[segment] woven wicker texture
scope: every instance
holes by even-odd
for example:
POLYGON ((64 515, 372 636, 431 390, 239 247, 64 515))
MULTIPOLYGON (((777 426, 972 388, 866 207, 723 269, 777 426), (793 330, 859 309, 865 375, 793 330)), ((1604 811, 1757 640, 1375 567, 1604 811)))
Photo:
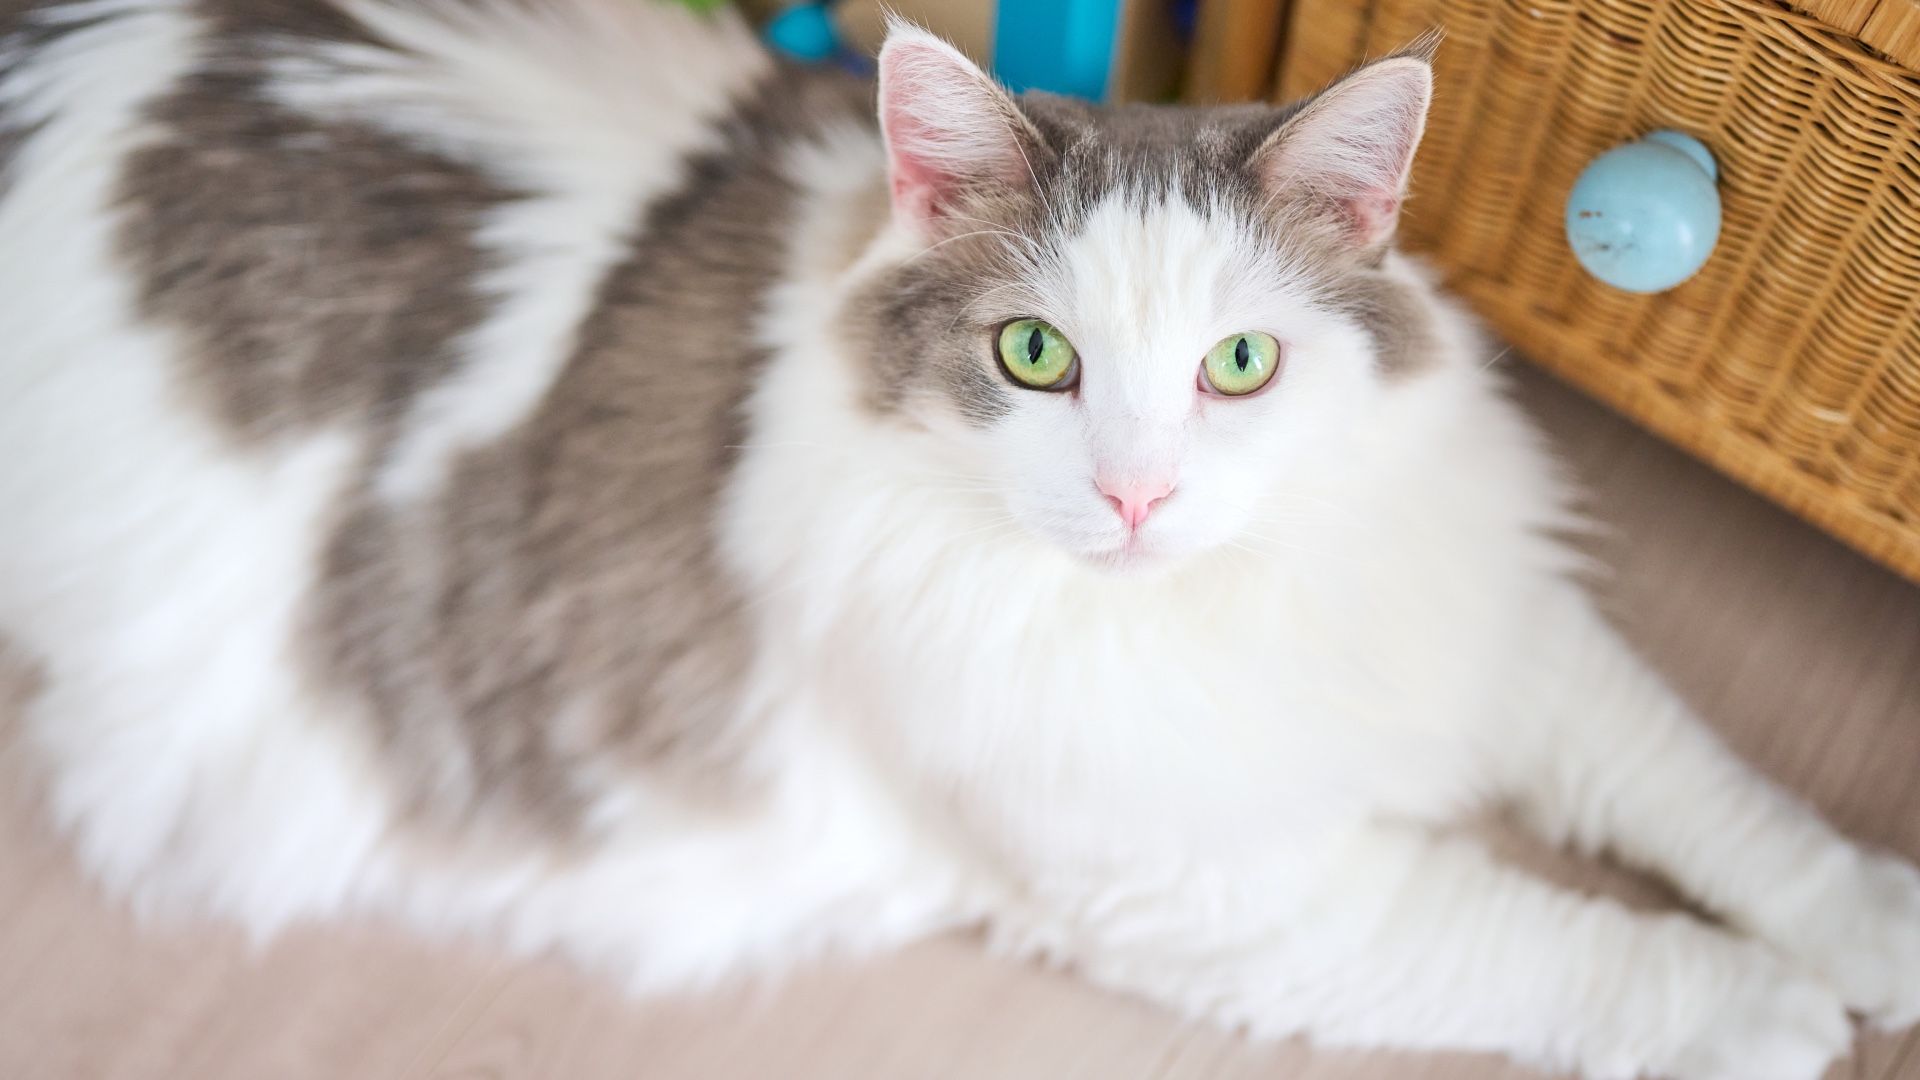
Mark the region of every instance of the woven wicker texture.
POLYGON ((1295 0, 1279 84, 1284 97, 1310 94, 1365 57, 1386 54, 1431 26, 1444 27, 1435 107, 1401 229, 1404 246, 1427 255, 1515 347, 1897 570, 1920 582, 1920 78, 1813 18, 1757 0, 1295 0), (1646 298, 1616 291, 1585 274, 1572 257, 1561 223, 1566 196, 1581 169, 1604 149, 1664 126, 1694 134, 1712 149, 1720 165, 1724 221, 1721 243, 1698 276, 1668 293, 1646 298))

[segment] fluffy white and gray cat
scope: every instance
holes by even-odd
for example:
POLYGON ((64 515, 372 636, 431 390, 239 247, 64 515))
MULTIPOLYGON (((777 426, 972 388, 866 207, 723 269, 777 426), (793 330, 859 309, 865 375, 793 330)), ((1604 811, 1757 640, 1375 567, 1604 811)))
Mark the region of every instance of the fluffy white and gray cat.
POLYGON ((650 992, 963 926, 1196 1016, 1335 1044, 1486 1048, 1596 1076, 1807 1080, 1848 1047, 1848 1008, 1890 1025, 1920 1017, 1920 875, 1855 846, 1728 754, 1567 581, 1565 494, 1466 319, 1388 245, 1432 84, 1422 52, 1373 62, 1300 108, 1105 109, 1039 94, 1013 98, 936 38, 895 28, 871 86, 770 61, 738 19, 639 0, 15 0, 0 7, 0 625, 45 678, 23 728, 58 819, 98 878, 145 907, 220 913, 266 935, 293 921, 360 911, 567 955, 650 992), (1435 828, 1497 800, 1552 840, 1613 852, 1667 876, 1725 923, 1641 914, 1536 881, 1435 828))

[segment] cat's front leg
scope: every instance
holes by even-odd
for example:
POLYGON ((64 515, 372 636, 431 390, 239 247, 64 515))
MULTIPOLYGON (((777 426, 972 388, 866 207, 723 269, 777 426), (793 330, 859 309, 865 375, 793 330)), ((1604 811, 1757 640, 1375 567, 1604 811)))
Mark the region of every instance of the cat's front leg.
POLYGON ((1514 750, 1512 779, 1528 818, 1548 836, 1591 851, 1605 849, 1662 874, 1707 906, 1769 942, 1835 987, 1849 1006, 1887 1027, 1920 1020, 1920 873, 1898 858, 1863 850, 1831 829, 1815 813, 1734 756, 1594 611, 1589 601, 1570 586, 1552 598, 1511 719, 1495 741, 1514 750))
POLYGON ((1680 915, 1651 916, 1558 888, 1494 861, 1468 841, 1437 839, 1413 828, 1370 827, 1317 882, 1310 900, 1270 923, 1227 932, 1217 890, 1191 909, 1169 904, 1160 934, 1133 904, 1125 926, 1084 925, 1068 935, 1071 959, 1090 977, 1264 1034, 1305 1033, 1321 1044, 1374 1048, 1487 1050, 1551 1068, 1572 1068, 1592 1078, 1667 1076, 1687 1080, 1815 1080, 1852 1040, 1843 1006, 1832 990, 1761 945, 1680 915))

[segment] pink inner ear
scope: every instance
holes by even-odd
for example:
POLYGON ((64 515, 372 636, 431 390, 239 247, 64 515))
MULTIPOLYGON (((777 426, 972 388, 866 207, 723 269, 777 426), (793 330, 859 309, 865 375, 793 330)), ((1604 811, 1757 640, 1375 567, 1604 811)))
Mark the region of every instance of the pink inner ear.
POLYGON ((1295 200, 1318 206, 1343 226, 1355 244, 1368 247, 1391 238, 1412 160, 1421 135, 1431 91, 1431 71, 1424 61, 1412 58, 1391 58, 1366 67, 1331 87, 1270 139, 1257 159, 1270 191, 1280 200, 1295 200))
POLYGON ((884 125, 889 139, 891 188, 895 211, 908 221, 926 223, 938 218, 944 209, 951 206, 962 182, 949 165, 945 167, 918 152, 919 148, 937 145, 940 137, 909 110, 889 99, 884 125))
POLYGON ((1026 161, 1015 111, 1001 90, 972 63, 944 43, 922 33, 896 31, 880 55, 881 115, 888 151, 890 183, 896 217, 932 237, 946 231, 945 223, 967 190, 985 182, 1016 185, 1026 181, 1026 161))
POLYGON ((1344 200, 1354 239, 1363 246, 1387 239, 1394 231, 1400 199, 1385 191, 1375 190, 1344 200))

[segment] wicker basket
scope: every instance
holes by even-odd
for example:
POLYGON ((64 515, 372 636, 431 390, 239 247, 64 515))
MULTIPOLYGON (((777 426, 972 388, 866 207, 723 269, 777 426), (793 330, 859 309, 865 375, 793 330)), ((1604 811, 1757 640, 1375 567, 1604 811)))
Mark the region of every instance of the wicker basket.
POLYGON ((1309 94, 1364 58, 1389 52, 1434 25, 1444 27, 1436 104, 1403 226, 1403 243, 1434 258, 1451 281, 1516 348, 1909 577, 1920 581, 1920 77, 1825 22, 1762 0, 1295 0, 1279 81, 1283 97, 1309 94), (1573 259, 1561 224, 1566 196, 1581 169, 1604 149, 1664 126, 1692 133, 1710 145, 1720 164, 1724 223, 1720 245, 1699 275, 1669 293, 1648 297, 1616 291, 1586 274, 1573 259))

